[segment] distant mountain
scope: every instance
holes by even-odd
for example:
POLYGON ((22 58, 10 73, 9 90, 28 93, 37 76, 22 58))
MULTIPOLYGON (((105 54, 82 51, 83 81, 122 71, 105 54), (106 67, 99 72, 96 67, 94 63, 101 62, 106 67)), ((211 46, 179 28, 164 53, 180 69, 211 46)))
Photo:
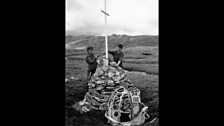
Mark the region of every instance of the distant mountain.
MULTIPOLYGON (((122 35, 118 35, 115 34, 108 36, 108 47, 109 49, 113 49, 119 44, 123 44, 124 46, 124 48, 140 46, 158 46, 158 36, 142 35, 136 36, 122 35)), ((86 46, 93 46, 94 48, 94 50, 103 50, 105 45, 105 37, 103 36, 86 35, 76 36, 68 35, 67 37, 66 35, 66 42, 65 40, 66 48, 69 49, 85 49, 86 46)))

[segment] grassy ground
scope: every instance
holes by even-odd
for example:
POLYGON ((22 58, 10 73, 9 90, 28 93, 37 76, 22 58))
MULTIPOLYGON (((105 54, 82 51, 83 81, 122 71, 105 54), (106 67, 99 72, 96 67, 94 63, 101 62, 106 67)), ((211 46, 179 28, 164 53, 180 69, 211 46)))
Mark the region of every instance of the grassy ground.
MULTIPOLYGON (((83 59, 86 55, 84 51, 67 50, 65 55, 71 55, 66 62, 66 77, 70 77, 72 76, 76 78, 65 84, 66 97, 65 102, 66 126, 106 126, 109 124, 106 124, 107 120, 104 116, 104 112, 94 111, 83 114, 80 114, 70 107, 76 102, 83 100, 85 94, 87 90, 86 83, 87 83, 86 79, 87 65, 83 59)), ((159 105, 158 97, 159 99, 158 92, 158 57, 155 52, 151 52, 143 51, 147 54, 142 54, 143 52, 136 50, 133 52, 124 52, 125 56, 124 63, 124 69, 130 71, 127 73, 128 77, 133 83, 141 92, 141 99, 143 103, 149 107, 149 113, 151 117, 152 120, 154 117, 158 117, 158 103, 159 105)), ((144 126, 158 126, 158 118, 154 123, 150 124, 148 119, 148 121, 142 125, 144 126)))

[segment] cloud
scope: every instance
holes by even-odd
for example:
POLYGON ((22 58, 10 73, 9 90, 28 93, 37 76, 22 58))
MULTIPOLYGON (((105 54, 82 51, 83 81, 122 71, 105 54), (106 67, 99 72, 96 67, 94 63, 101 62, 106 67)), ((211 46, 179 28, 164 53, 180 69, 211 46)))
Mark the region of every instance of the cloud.
POLYGON ((74 9, 79 10, 79 9, 83 9, 83 6, 80 4, 75 0, 66 0, 66 10, 70 11, 70 10, 74 9))
POLYGON ((154 35, 158 35, 158 0, 107 0, 107 12, 111 15, 107 17, 108 25, 106 30, 104 24, 104 15, 99 11, 104 8, 104 0, 66 0, 66 32, 72 34, 72 33, 77 34, 89 34, 102 35, 106 32, 109 34, 127 34, 131 35, 140 34, 154 35))

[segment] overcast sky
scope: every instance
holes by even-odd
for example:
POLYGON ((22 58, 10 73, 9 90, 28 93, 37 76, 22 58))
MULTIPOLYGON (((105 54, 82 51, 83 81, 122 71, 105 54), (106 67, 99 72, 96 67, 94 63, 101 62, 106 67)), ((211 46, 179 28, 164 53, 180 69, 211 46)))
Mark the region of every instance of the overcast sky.
POLYGON ((104 10, 104 0, 66 0, 66 34, 81 35, 91 34, 96 35, 102 35, 106 32, 109 34, 116 34, 139 35, 158 35, 158 0, 107 0, 107 12, 111 15, 107 17, 108 25, 107 30, 105 29, 104 24, 104 14, 100 10, 104 10))

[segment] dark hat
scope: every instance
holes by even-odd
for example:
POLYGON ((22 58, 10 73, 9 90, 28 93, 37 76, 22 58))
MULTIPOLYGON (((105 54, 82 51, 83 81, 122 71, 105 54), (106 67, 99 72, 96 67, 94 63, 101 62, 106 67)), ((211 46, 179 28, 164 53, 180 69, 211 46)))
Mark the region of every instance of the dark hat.
POLYGON ((88 50, 93 50, 93 47, 92 46, 88 46, 87 49, 88 50))
POLYGON ((124 47, 122 46, 124 45, 120 44, 117 46, 122 49, 124 47))

